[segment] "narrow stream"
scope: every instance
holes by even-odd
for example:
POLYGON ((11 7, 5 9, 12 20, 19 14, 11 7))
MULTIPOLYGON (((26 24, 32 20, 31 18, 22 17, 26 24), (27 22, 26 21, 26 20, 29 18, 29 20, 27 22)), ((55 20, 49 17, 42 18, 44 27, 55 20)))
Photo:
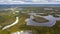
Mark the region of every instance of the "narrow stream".
POLYGON ((16 17, 16 21, 11 24, 6 26, 1 29, 4 30, 13 26, 18 23, 19 20, 18 19, 20 18, 16 17))

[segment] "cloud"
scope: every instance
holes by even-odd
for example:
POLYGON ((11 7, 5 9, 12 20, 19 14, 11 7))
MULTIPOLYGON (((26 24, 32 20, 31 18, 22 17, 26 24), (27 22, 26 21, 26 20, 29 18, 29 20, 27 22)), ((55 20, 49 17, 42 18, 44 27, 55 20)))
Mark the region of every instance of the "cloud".
POLYGON ((32 2, 40 2, 42 0, 32 0, 32 2))
MULTIPOLYGON (((60 2, 56 2, 55 0, 0 0, 0 4, 58 4, 59 3, 60 5, 60 2)), ((58 1, 59 0, 57 0, 57 1, 58 1)))
POLYGON ((26 2, 23 1, 19 1, 7 0, 1 0, 0 3, 1 4, 22 4, 26 2))

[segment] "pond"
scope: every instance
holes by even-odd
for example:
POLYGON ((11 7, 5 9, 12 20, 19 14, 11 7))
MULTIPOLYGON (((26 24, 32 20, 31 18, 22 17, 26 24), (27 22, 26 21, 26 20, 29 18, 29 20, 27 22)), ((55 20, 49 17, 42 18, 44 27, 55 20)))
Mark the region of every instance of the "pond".
POLYGON ((53 16, 49 15, 48 16, 44 16, 44 19, 45 17, 48 21, 49 19, 49 22, 42 23, 38 23, 32 20, 32 18, 33 16, 26 20, 27 24, 27 25, 36 26, 45 26, 52 27, 54 24, 55 26, 56 20, 53 16))

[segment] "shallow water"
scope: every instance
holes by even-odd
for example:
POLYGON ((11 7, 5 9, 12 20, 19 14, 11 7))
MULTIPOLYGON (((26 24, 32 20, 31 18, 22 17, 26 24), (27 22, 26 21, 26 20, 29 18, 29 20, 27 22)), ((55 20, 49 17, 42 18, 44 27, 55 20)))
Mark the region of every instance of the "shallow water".
POLYGON ((38 26, 46 26, 50 27, 54 25, 55 25, 56 21, 56 20, 53 16, 49 15, 44 17, 45 18, 48 20, 49 20, 49 22, 41 23, 34 22, 31 18, 33 17, 30 17, 27 21, 27 25, 38 26))

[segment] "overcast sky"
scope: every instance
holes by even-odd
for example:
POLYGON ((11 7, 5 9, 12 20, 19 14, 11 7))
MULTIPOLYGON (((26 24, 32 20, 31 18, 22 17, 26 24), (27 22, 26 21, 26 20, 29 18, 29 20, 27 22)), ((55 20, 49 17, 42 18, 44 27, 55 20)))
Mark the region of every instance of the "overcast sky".
POLYGON ((0 4, 60 4, 60 0, 0 0, 0 4))

